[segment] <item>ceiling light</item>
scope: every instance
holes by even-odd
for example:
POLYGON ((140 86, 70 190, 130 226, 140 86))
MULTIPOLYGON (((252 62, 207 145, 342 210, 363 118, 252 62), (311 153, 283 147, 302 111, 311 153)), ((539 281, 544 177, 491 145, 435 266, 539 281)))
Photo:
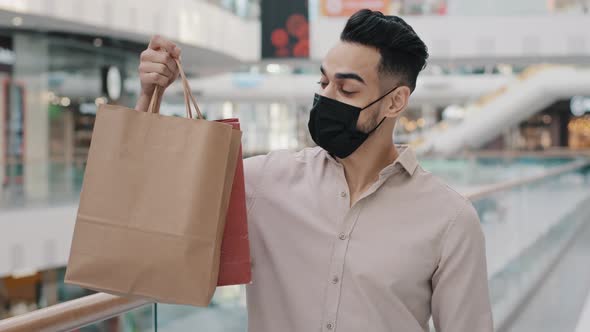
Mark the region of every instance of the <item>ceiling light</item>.
POLYGON ((23 22, 23 18, 19 16, 15 16, 17 17, 13 17, 12 22, 13 25, 16 26, 21 26, 23 22))
POLYGON ((421 118, 417 120, 417 124, 419 128, 420 128, 424 127, 426 122, 424 118, 421 118))
POLYGON ((275 74, 278 73, 280 73, 281 69, 280 65, 278 64, 269 64, 266 66, 267 72, 275 74))
POLYGON ((71 103, 71 102, 70 98, 67 97, 63 97, 61 100, 61 105, 65 107, 68 107, 71 103))
POLYGON ((98 106, 102 104, 106 104, 106 98, 103 97, 99 97, 95 99, 95 103, 97 107, 98 106))

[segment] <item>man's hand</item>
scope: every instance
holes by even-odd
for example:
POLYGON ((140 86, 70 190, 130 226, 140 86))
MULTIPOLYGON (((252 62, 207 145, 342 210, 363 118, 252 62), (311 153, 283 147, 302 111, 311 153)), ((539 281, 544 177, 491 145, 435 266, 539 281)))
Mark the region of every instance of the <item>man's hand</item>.
POLYGON ((141 85, 141 93, 136 106, 136 110, 141 111, 147 111, 148 106, 156 85, 161 87, 160 93, 163 93, 165 89, 175 81, 179 74, 178 68, 174 59, 179 59, 181 54, 180 48, 172 42, 160 36, 156 35, 151 38, 147 49, 142 52, 140 57, 139 74, 141 85))

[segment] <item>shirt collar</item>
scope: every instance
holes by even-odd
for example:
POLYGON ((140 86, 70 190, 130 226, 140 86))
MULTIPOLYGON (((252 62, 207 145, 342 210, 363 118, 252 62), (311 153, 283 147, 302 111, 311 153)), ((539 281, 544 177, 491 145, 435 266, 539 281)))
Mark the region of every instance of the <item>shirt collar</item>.
POLYGON ((407 172, 411 176, 413 175, 418 165, 418 162, 415 154, 412 148, 407 145, 395 145, 398 152, 398 156, 396 160, 391 164, 386 167, 380 172, 380 176, 386 176, 391 174, 398 169, 401 168, 407 172))
MULTIPOLYGON (((407 145, 395 145, 398 153, 397 159, 391 164, 385 167, 379 174, 381 176, 386 176, 391 174, 395 171, 400 167, 404 169, 411 177, 418 166, 418 162, 415 153, 411 147, 407 145)), ((337 160, 333 157, 325 150, 321 149, 324 153, 325 157, 336 164, 340 165, 337 160)))

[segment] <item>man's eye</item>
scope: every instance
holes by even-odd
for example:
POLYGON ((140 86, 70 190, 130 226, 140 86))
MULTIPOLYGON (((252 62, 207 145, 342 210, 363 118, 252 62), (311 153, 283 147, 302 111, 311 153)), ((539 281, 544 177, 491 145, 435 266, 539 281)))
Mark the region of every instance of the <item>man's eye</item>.
POLYGON ((341 91, 344 95, 349 96, 355 93, 356 92, 348 91, 341 89, 341 91))
POLYGON ((322 87, 320 88, 325 88, 328 84, 328 83, 320 81, 318 81, 317 84, 318 84, 322 87))

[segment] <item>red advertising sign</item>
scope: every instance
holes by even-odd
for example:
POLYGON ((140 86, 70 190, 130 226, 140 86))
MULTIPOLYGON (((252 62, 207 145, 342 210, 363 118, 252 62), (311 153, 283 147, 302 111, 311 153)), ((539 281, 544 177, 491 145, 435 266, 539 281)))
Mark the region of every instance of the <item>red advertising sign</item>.
POLYGON ((390 0, 320 0, 321 11, 322 15, 327 16, 350 16, 359 10, 365 8, 382 12, 387 15, 389 11, 390 0))

